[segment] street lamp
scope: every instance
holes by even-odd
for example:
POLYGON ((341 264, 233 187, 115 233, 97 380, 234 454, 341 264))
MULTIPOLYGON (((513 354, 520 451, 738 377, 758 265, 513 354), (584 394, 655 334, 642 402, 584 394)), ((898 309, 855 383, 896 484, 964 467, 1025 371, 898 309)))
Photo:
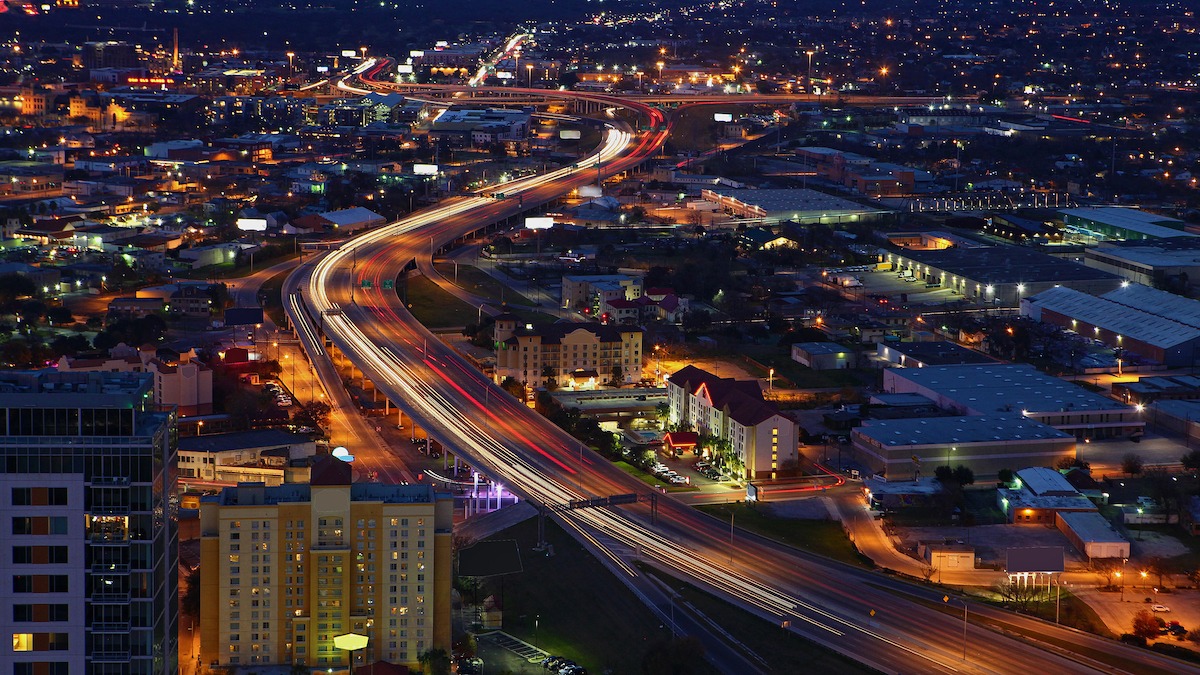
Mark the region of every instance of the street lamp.
POLYGON ((775 373, 775 369, 773 367, 768 370, 769 380, 769 390, 773 392, 773 378, 775 373))
POLYGON ((290 51, 286 53, 288 60, 289 65, 288 72, 289 80, 293 74, 293 60, 295 56, 295 52, 290 51))
MULTIPOLYGON (((967 658, 967 641, 968 611, 967 604, 964 599, 953 598, 963 605, 964 612, 963 619, 963 654, 962 658, 965 662, 967 658)), ((945 603, 949 603, 952 598, 947 595, 942 598, 945 603)))
POLYGON ((528 64, 526 65, 528 76, 528 86, 532 89, 532 76, 534 65, 532 64, 528 64))
POLYGON ((203 429, 204 422, 205 421, 201 420, 199 421, 198 422, 198 428, 197 435, 201 437, 203 429))
POLYGON ((659 61, 656 63, 658 70, 658 79, 661 84, 662 74, 664 66, 665 65, 663 61, 659 61))
POLYGON ((808 59, 808 66, 806 80, 808 91, 807 93, 811 94, 813 90, 812 81, 812 59, 815 53, 815 50, 809 50, 805 52, 808 59))
POLYGON ((369 641, 369 636, 351 633, 335 636, 333 640, 335 648, 349 652, 349 669, 350 675, 352 675, 353 671, 354 652, 365 648, 369 641))

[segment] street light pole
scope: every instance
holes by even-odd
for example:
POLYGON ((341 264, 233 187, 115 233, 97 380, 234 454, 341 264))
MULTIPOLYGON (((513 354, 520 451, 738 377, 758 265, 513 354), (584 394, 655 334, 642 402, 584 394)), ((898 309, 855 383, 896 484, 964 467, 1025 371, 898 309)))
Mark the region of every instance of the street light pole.
POLYGON ((943 596, 943 602, 949 604, 952 599, 962 603, 964 611, 963 618, 963 645, 962 660, 965 662, 967 658, 967 643, 968 636, 967 632, 968 622, 968 608, 965 599, 959 598, 952 598, 948 595, 943 596))

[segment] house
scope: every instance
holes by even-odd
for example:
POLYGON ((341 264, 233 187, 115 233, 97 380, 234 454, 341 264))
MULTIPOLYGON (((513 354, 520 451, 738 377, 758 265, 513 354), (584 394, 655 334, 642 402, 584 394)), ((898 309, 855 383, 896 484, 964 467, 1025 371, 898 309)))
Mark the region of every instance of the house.
POLYGON ((763 399, 761 387, 756 380, 737 381, 731 378, 721 378, 693 366, 687 366, 667 378, 669 422, 675 426, 686 425, 699 432, 715 436, 729 443, 729 453, 722 458, 734 471, 750 479, 775 479, 784 471, 795 469, 798 450, 798 427, 795 421, 785 416, 772 404, 763 399))

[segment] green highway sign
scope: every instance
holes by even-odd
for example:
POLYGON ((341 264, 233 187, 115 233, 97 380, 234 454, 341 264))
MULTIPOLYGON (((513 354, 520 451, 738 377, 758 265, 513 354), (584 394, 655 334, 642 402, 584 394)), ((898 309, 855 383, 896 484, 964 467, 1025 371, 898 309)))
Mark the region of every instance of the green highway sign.
POLYGON ((389 279, 382 282, 382 289, 394 289, 394 280, 389 279))
POLYGON ((373 288, 373 283, 371 280, 363 279, 360 286, 364 289, 369 289, 373 288))

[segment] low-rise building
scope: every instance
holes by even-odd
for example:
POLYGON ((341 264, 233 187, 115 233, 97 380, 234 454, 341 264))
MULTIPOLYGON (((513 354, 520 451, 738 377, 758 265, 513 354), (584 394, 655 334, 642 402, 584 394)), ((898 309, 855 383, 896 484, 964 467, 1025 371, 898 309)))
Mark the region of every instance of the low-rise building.
POLYGON ((1094 512, 1098 509, 1092 501, 1081 494, 1056 470, 1044 467, 1031 467, 1016 471, 1015 486, 997 489, 998 504, 1011 523, 1023 524, 1055 522, 1056 514, 1062 512, 1094 512))
POLYGON ((791 348, 791 359, 814 370, 846 369, 857 367, 857 353, 846 347, 834 342, 805 342, 793 344, 791 348))
MULTIPOLYGON (((934 366, 923 368, 885 369, 883 390, 890 393, 917 393, 935 401, 939 407, 966 415, 991 415, 1015 413, 1050 426, 1079 438, 1107 438, 1140 435, 1145 425, 1142 413, 1135 408, 1089 391, 1072 382, 1049 376, 1028 365, 987 364, 966 366, 934 366)), ((1029 462, 1033 464, 1045 464, 1050 462, 1029 462)))
POLYGON ((619 274, 612 275, 566 275, 562 277, 561 286, 562 308, 567 309, 582 310, 589 307, 594 316, 599 316, 600 305, 611 300, 635 300, 642 296, 642 286, 640 277, 619 274))
POLYGON ((187 483, 190 479, 207 483, 222 483, 232 486, 242 482, 261 482, 269 486, 278 485, 288 482, 305 482, 309 476, 307 460, 316 454, 316 444, 310 437, 277 429, 261 429, 249 431, 211 434, 187 437, 179 439, 178 468, 181 481, 187 483))
POLYGON ((204 363, 196 358, 194 349, 176 354, 157 351, 150 347, 134 349, 122 343, 111 349, 108 358, 80 358, 65 356, 60 358, 57 367, 60 372, 148 372, 154 375, 153 397, 156 404, 175 408, 180 416, 204 415, 213 412, 213 371, 204 363))
POLYGON ((996 360, 984 354, 947 341, 933 341, 929 342, 877 342, 877 355, 880 359, 904 368, 920 368, 935 366, 989 364, 997 363, 996 360))
POLYGON ((669 422, 677 426, 681 425, 728 441, 733 465, 740 465, 740 473, 750 479, 774 479, 783 471, 795 469, 798 457, 798 426, 795 421, 784 415, 772 404, 763 399, 758 381, 721 378, 693 366, 687 366, 667 378, 669 422))
POLYGON ((1055 517, 1055 523, 1058 530, 1063 533, 1076 549, 1090 560, 1103 559, 1128 559, 1131 554, 1131 544, 1124 536, 1120 534, 1106 518, 1098 512, 1058 512, 1055 517))
POLYGON ((494 338, 496 350, 496 381, 511 377, 532 387, 551 380, 558 386, 568 388, 593 388, 611 380, 621 383, 631 383, 640 379, 642 367, 642 330, 636 327, 584 323, 522 324, 513 314, 503 314, 495 317, 494 338), (595 377, 581 383, 574 374, 591 370, 595 377))
POLYGON ((977 477, 994 476, 1002 469, 1031 464, 1051 464, 1065 457, 1074 457, 1076 444, 1074 437, 1035 420, 1018 414, 1005 413, 989 415, 879 420, 870 420, 850 432, 851 445, 860 460, 873 471, 895 481, 931 475, 938 465, 967 466, 977 477))

